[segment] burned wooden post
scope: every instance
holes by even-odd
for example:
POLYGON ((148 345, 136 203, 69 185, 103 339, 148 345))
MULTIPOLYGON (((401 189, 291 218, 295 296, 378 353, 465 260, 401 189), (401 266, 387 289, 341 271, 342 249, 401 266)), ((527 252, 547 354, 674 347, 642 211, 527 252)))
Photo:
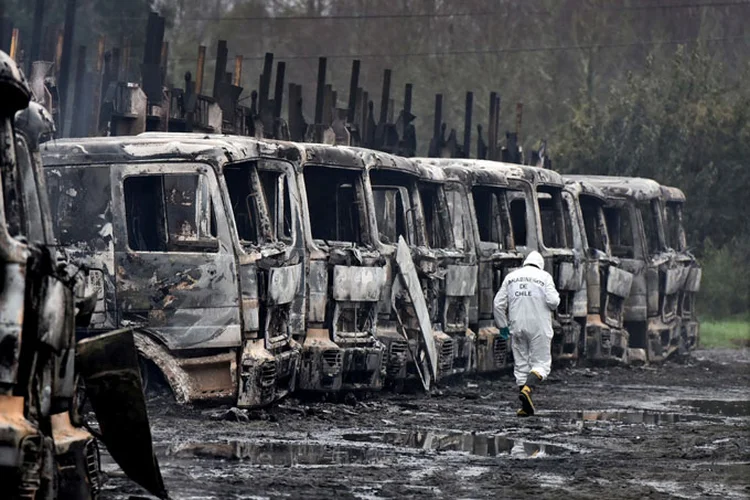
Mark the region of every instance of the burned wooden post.
POLYGON ((357 104, 357 92, 359 84, 360 66, 360 60, 354 60, 352 64, 351 78, 350 80, 349 95, 348 108, 347 121, 350 125, 354 123, 355 119, 357 104))
POLYGON ((274 54, 269 52, 265 54, 264 58, 263 71, 260 78, 259 95, 258 113, 263 114, 268 108, 268 102, 270 91, 270 85, 273 69, 273 64, 274 54))
POLYGON ((43 19, 45 4, 45 0, 36 0, 33 20, 32 39, 27 65, 27 74, 31 74, 31 66, 33 62, 40 60, 40 51, 42 38, 43 24, 43 19))
POLYGON ((488 159, 492 160, 496 159, 497 132, 495 128, 496 124, 496 119, 495 119, 497 103, 497 95, 494 91, 490 93, 489 113, 488 120, 488 129, 487 133, 488 139, 488 152, 487 150, 488 159))
POLYGON ((316 96, 314 123, 312 129, 312 135, 305 138, 312 142, 323 142, 325 129, 329 125, 325 124, 325 118, 329 115, 326 111, 326 75, 327 59, 324 57, 319 58, 317 81, 316 96))
POLYGON ((165 20, 157 14, 152 12, 149 16, 147 27, 146 40, 141 70, 143 90, 147 96, 150 105, 162 105, 162 90, 163 86, 162 75, 162 68, 163 40, 165 25, 165 20))
POLYGON ((92 104, 91 124, 89 134, 94 136, 99 135, 99 119, 101 106, 102 90, 104 82, 104 74, 105 66, 104 62, 105 54, 105 38, 103 35, 99 37, 97 49, 97 54, 96 69, 93 80, 92 99, 92 104))
POLYGON ((198 50, 197 67, 196 71, 195 86, 195 91, 196 95, 200 95, 203 90, 203 85, 205 65, 206 50, 206 46, 201 45, 198 50))
POLYGON ((72 47, 75 24, 76 0, 67 0, 66 4, 64 28, 61 49, 59 71, 57 80, 61 112, 60 115, 60 122, 57 128, 64 137, 64 122, 67 115, 69 106, 67 101, 69 86, 69 81, 72 53, 72 47))
POLYGON ((235 60, 233 80, 233 85, 237 86, 241 86, 242 77, 243 57, 242 55, 236 55, 235 60))
POLYGON ((496 97, 494 130, 495 132, 495 150, 496 158, 499 157, 499 151, 501 151, 500 139, 501 135, 500 128, 501 101, 501 97, 499 93, 498 93, 496 97))
POLYGON ((327 59, 324 57, 319 58, 317 81, 316 98, 314 121, 315 119, 315 125, 322 124, 325 93, 326 71, 327 59))
POLYGON ((477 124, 477 159, 487 159, 487 145, 483 137, 483 128, 481 124, 477 124))
POLYGON ((383 76, 383 83, 381 97, 381 103, 379 120, 379 124, 383 124, 387 123, 388 119, 388 109, 390 98, 391 69, 385 69, 383 76))
POLYGON ((288 121, 291 141, 304 141, 307 130, 307 124, 304 118, 302 94, 302 87, 293 83, 289 83, 289 90, 288 121))
POLYGON ((405 85, 403 109, 398 119, 396 128, 399 135, 399 142, 398 155, 409 157, 416 155, 416 131, 412 122, 415 118, 412 112, 412 100, 413 86, 410 82, 405 85))
POLYGON ((274 98, 274 119, 277 121, 281 119, 281 115, 283 98, 283 94, 285 75, 285 69, 286 65, 285 62, 278 62, 277 65, 274 98))
POLYGON ((217 49, 216 63, 213 86, 213 92, 212 94, 215 99, 218 99, 220 91, 220 83, 224 81, 226 72, 226 68, 228 52, 226 40, 219 40, 217 49))
POLYGON ((436 94, 435 97, 434 120, 433 129, 433 137, 432 137, 429 149, 428 156, 433 157, 438 157, 442 146, 442 94, 436 94))
POLYGON ((84 102, 84 96, 86 93, 86 54, 87 50, 86 46, 80 46, 78 50, 78 57, 76 71, 76 77, 74 93, 73 105, 72 109, 76 109, 75 119, 72 120, 71 127, 71 135, 75 137, 86 137, 88 130, 88 116, 86 112, 87 105, 84 102))
POLYGON ((413 84, 409 83, 405 84, 404 103, 404 111, 411 114, 412 108, 412 104, 413 84))
POLYGON ((17 62, 19 57, 19 52, 20 32, 18 28, 14 28, 11 33, 11 40, 9 54, 12 59, 17 62))
POLYGON ((465 107, 465 124, 464 129, 463 152, 463 158, 471 158, 471 133, 472 123, 473 101, 473 92, 466 92, 465 107))

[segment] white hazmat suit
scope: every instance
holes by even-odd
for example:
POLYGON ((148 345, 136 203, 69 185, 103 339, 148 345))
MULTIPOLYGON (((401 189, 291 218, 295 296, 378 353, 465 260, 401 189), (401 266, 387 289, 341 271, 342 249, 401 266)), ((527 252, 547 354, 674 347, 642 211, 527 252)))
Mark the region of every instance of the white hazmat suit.
POLYGON ((495 322, 498 328, 508 328, 512 337, 512 348, 514 359, 514 374, 518 387, 524 386, 530 373, 535 372, 541 380, 546 379, 551 369, 551 343, 553 335, 552 313, 559 305, 560 297, 555 287, 553 277, 544 270, 544 258, 534 250, 526 258, 522 267, 508 274, 505 278, 494 299, 493 308, 495 322))

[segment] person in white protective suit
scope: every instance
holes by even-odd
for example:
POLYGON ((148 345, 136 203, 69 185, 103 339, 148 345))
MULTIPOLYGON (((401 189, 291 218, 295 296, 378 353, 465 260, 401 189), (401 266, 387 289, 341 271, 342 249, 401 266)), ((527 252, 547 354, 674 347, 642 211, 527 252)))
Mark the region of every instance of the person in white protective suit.
POLYGON ((546 379, 551 370, 551 343, 553 335, 552 313, 560 304, 560 297, 555 287, 552 276, 544 270, 544 258, 535 250, 526 257, 522 267, 507 275, 495 297, 493 305, 494 318, 503 338, 507 338, 512 334, 512 348, 514 360, 514 373, 516 382, 519 387, 519 398, 523 406, 516 414, 523 417, 533 415, 535 411, 531 395, 537 383, 546 379))

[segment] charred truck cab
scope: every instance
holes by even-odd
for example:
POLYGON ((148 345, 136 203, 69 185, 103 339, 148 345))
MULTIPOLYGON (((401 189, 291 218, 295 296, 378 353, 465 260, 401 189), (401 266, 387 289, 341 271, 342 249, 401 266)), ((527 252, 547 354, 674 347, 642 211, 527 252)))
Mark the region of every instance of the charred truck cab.
POLYGON ((621 269, 619 259, 612 257, 604 212, 605 196, 602 191, 589 182, 565 178, 566 183, 563 195, 575 226, 579 229, 573 231, 574 247, 583 249, 585 266, 588 306, 588 314, 586 319, 585 348, 579 355, 594 363, 627 363, 629 335, 624 326, 624 306, 630 291, 633 279, 632 273, 621 269))
POLYGON ((570 176, 571 179, 587 181, 602 190, 606 196, 605 215, 612 254, 619 259, 621 268, 633 274, 632 288, 625 303, 624 324, 629 333, 628 361, 632 362, 661 361, 677 350, 680 342, 680 317, 678 313, 680 292, 688 275, 687 269, 677 263, 675 253, 667 250, 664 231, 661 204, 662 191, 658 183, 650 179, 600 176, 570 176))
MULTIPOLYGON (((185 135, 155 134, 144 137, 106 138, 67 140, 45 145, 43 155, 57 238, 68 251, 87 264, 99 296, 88 333, 119 327, 133 326, 139 354, 161 372, 179 403, 232 398, 239 407, 259 407, 282 397, 295 388, 299 348, 292 338, 291 312, 304 276, 302 243, 295 233, 300 226, 298 206, 292 203, 282 221, 277 207, 270 208, 257 163, 260 155, 257 142, 251 139, 224 140, 185 135), (248 218, 235 220, 234 209, 237 204, 248 218), (224 174, 234 175, 238 169, 237 180, 226 181, 224 174)), ((277 170, 269 167, 270 176, 291 175, 291 166, 280 161, 277 170)), ((277 188, 295 190, 294 182, 278 181, 277 188)))
POLYGON ((385 285, 385 260, 376 246, 374 217, 367 209, 365 190, 365 165, 362 156, 346 148, 316 144, 299 144, 275 142, 268 148, 276 148, 279 155, 294 159, 297 166, 296 181, 304 214, 302 235, 308 256, 308 281, 306 289, 306 326, 300 339, 303 346, 298 385, 301 390, 330 392, 380 390, 385 379, 384 346, 376 337, 378 303, 385 285))
MULTIPOLYGON (((444 168, 449 179, 457 179, 458 188, 448 190, 449 204, 455 237, 472 239, 478 261, 478 283, 477 292, 471 302, 469 323, 472 330, 477 331, 476 352, 476 368, 479 373, 496 372, 512 365, 512 355, 509 342, 501 338, 494 323, 493 308, 494 297, 508 273, 521 266, 524 256, 520 249, 528 244, 525 238, 526 219, 517 221, 514 228, 509 201, 514 197, 523 200, 525 191, 531 196, 531 186, 526 180, 513 176, 509 178, 497 167, 497 163, 480 160, 448 159, 422 159, 417 160, 444 168), (468 224, 464 226, 465 215, 468 215, 468 224), (521 244, 516 246, 516 233, 521 244)), ((531 210, 523 210, 524 214, 534 212, 531 210)))
MULTIPOLYGON (((553 316, 553 324, 552 357, 553 361, 574 361, 578 359, 585 332, 585 324, 587 313, 587 292, 585 280, 583 248, 574 246, 576 233, 580 242, 580 229, 574 221, 570 203, 563 195, 564 181, 561 175, 556 172, 543 168, 510 164, 498 164, 504 171, 526 179, 532 186, 535 224, 528 227, 536 231, 536 240, 539 248, 528 248, 540 252, 545 260, 545 270, 552 275, 561 300, 559 305, 553 316)), ((511 211, 515 220, 524 219, 519 212, 525 209, 525 202, 519 196, 511 201, 511 211)))
MULTIPOLYGON (((426 376, 422 349, 427 349, 434 357, 435 380, 456 374, 475 371, 475 334, 469 327, 470 303, 476 292, 477 276, 476 256, 473 241, 466 235, 455 236, 449 206, 454 196, 447 193, 460 190, 460 182, 452 182, 449 187, 445 173, 441 168, 385 153, 353 148, 363 157, 367 167, 368 206, 376 218, 379 249, 388 258, 387 285, 380 304, 381 325, 378 329, 378 335, 388 347, 388 376, 396 383, 419 373, 426 387, 433 374, 426 376), (400 238, 409 252, 412 263, 407 262, 409 256, 398 251, 400 238), (415 268, 416 282, 411 282, 406 275, 409 268, 415 268), (421 295, 424 300, 414 300, 415 294, 421 295), (407 363, 407 359, 416 359, 418 363, 407 363)), ((469 228, 467 216, 461 223, 463 227, 469 228)))
POLYGON ((687 269, 687 275, 684 284, 679 293, 678 305, 678 313, 681 319, 681 331, 680 344, 681 348, 688 351, 697 348, 699 341, 699 324, 695 307, 695 299, 700 287, 702 270, 696 258, 688 249, 686 236, 683 224, 683 209, 685 201, 685 194, 677 187, 661 186, 663 205, 665 232, 667 246, 677 253, 677 263, 687 269))

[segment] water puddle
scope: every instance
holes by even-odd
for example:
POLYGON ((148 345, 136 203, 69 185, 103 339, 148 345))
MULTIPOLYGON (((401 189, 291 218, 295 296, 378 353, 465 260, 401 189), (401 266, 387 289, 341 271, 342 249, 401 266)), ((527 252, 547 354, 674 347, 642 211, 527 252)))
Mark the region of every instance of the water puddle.
POLYGON ((407 432, 390 432, 356 433, 345 434, 341 437, 347 441, 366 443, 377 443, 400 447, 425 450, 464 452, 483 457, 508 456, 512 458, 539 458, 547 456, 556 456, 574 453, 578 451, 562 446, 511 439, 500 435, 463 433, 459 432, 443 432, 431 430, 415 430, 407 432))
POLYGON ((677 400, 672 403, 676 405, 690 407, 701 413, 711 415, 715 415, 727 417, 750 417, 750 401, 746 400, 711 400, 697 399, 695 400, 677 400))
POLYGON ((683 422, 702 421, 706 420, 705 416, 690 414, 671 413, 645 410, 609 410, 605 411, 553 412, 553 414, 560 415, 564 418, 577 421, 610 421, 628 424, 643 424, 648 425, 671 424, 683 422))
POLYGON ((283 441, 263 442, 234 440, 226 442, 214 443, 190 443, 173 446, 168 450, 167 454, 179 458, 203 458, 233 460, 240 460, 254 465, 265 466, 281 466, 288 467, 300 465, 334 465, 357 464, 373 464, 384 458, 383 450, 362 447, 330 445, 313 442, 306 443, 283 441))

